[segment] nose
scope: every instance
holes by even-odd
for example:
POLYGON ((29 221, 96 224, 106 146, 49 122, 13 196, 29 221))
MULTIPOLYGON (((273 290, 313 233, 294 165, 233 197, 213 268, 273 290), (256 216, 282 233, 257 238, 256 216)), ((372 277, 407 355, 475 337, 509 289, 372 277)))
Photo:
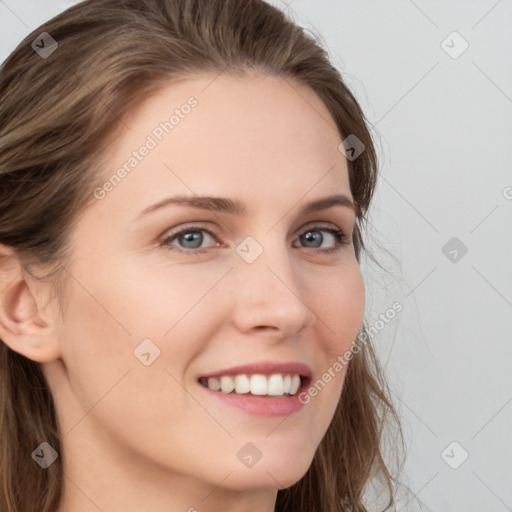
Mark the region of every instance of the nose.
POLYGON ((307 302, 311 300, 294 262, 286 247, 282 247, 275 250, 264 249, 263 253, 251 264, 239 258, 233 271, 236 289, 233 294, 235 299, 232 314, 233 322, 238 330, 246 334, 256 334, 279 339, 284 339, 292 337, 314 324, 317 318, 312 309, 312 305, 307 302))

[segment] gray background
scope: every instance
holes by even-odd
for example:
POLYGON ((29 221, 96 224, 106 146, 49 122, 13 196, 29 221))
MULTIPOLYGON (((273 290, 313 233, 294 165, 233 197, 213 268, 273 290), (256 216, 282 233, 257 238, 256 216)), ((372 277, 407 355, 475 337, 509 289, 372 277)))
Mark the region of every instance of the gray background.
MULTIPOLYGON (((408 448, 403 480, 410 490, 397 509, 443 511, 512 511, 512 380, 511 376, 512 280, 512 4, 510 0, 437 1, 417 0, 291 0, 271 1, 320 38, 362 106, 373 128, 381 160, 381 177, 372 214, 371 246, 388 273, 367 262, 362 262, 367 289, 367 324, 372 325, 397 300, 403 305, 403 311, 373 338, 391 383, 394 398, 403 419, 408 448)), ((0 0, 0 62, 7 56, 25 35, 74 1, 0 0)))

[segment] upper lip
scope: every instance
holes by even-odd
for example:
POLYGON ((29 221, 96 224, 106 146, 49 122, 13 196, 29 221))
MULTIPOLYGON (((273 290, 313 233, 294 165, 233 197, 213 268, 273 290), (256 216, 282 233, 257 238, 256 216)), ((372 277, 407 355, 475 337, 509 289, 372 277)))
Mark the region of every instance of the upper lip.
POLYGON ((303 377, 311 378, 312 373, 311 369, 307 364, 299 362, 275 362, 263 361, 250 364, 231 367, 200 376, 205 378, 218 377, 224 375, 258 374, 268 375, 281 373, 282 374, 297 374, 303 377))

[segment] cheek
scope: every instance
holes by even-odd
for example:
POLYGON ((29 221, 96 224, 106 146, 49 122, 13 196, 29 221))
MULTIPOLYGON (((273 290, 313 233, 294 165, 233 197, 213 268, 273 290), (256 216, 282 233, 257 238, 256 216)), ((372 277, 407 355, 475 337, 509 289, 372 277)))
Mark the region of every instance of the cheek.
POLYGON ((135 359, 133 351, 145 339, 151 339, 160 352, 158 366, 172 368, 178 372, 177 377, 183 374, 187 364, 203 348, 200 341, 209 337, 201 335, 205 330, 212 329, 223 320, 221 304, 213 305, 209 299, 210 290, 214 289, 226 272, 225 266, 212 266, 206 271, 199 272, 194 266, 165 265, 161 263, 150 265, 109 263, 106 258, 101 258, 102 264, 93 264, 71 270, 76 278, 68 305, 65 339, 69 337, 67 360, 74 362, 77 369, 95 367, 99 373, 101 366, 121 371, 134 363, 141 364, 135 359))
POLYGON ((321 373, 299 399, 308 407, 314 407, 319 413, 315 415, 318 429, 325 432, 333 416, 341 394, 346 373, 347 363, 347 355, 351 349, 354 341, 359 333, 363 320, 365 303, 364 284, 358 264, 354 261, 339 267, 328 276, 316 276, 317 286, 314 293, 310 297, 312 308, 318 316, 317 321, 317 354, 322 354, 319 358, 319 369, 321 373), (317 285, 322 282, 322 286, 317 285))
POLYGON ((364 282, 358 264, 354 261, 339 269, 331 275, 323 279, 322 286, 317 288, 315 295, 315 312, 318 316, 320 324, 325 328, 329 341, 329 350, 331 357, 335 352, 336 355, 350 347, 353 341, 357 336, 363 321, 365 302, 364 282))
POLYGON ((144 263, 127 258, 122 262, 110 260, 106 254, 100 260, 78 269, 76 274, 82 276, 83 282, 87 282, 88 295, 79 307, 82 312, 84 306, 90 313, 96 323, 114 320, 125 333, 129 332, 132 338, 155 336, 161 337, 192 312, 200 309, 202 299, 222 276, 226 269, 212 266, 205 271, 193 265, 188 266, 168 263, 162 257, 155 261, 150 258, 144 263))
MULTIPOLYGON (((195 278, 191 271, 168 267, 160 269, 139 268, 136 274, 124 267, 104 264, 104 270, 93 273, 92 266, 70 269, 75 279, 71 288, 62 336, 67 373, 74 396, 72 402, 79 404, 75 410, 69 412, 65 432, 84 417, 84 411, 92 411, 86 415, 90 421, 101 423, 103 429, 124 443, 131 444, 139 437, 148 439, 144 448, 151 454, 154 446, 163 446, 171 435, 179 439, 184 432, 190 435, 194 424, 201 425, 208 421, 205 411, 184 392, 181 385, 190 363, 204 349, 203 344, 214 327, 210 317, 218 317, 208 294, 225 272, 223 268, 195 278), (158 349, 159 355, 146 367, 133 352, 144 339, 150 339, 158 349), (158 425, 173 425, 162 430, 158 425)), ((155 348, 146 346, 152 360, 155 348)), ((85 428, 86 422, 81 422, 81 428, 85 428)))

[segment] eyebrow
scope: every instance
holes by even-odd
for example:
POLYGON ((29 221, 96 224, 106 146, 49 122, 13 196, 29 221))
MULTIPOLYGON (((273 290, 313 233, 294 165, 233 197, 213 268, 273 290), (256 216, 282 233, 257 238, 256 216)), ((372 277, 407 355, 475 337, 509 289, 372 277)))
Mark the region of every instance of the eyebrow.
MULTIPOLYGON (((149 213, 170 205, 184 205, 211 211, 234 214, 246 214, 247 210, 244 204, 239 201, 226 198, 205 196, 201 197, 197 196, 192 197, 184 196, 177 196, 164 199, 155 204, 149 206, 140 212, 137 217, 137 219, 149 213)), ((305 204, 299 211, 300 214, 306 214, 336 206, 341 206, 346 207, 355 212, 356 208, 352 200, 347 196, 343 194, 338 194, 316 200, 305 204)))

